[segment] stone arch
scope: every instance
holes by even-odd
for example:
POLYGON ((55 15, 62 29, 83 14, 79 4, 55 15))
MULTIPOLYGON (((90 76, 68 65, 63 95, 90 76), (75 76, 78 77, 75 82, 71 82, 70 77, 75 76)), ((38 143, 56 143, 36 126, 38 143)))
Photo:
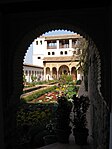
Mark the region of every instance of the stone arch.
POLYGON ((66 65, 61 65, 59 68, 58 75, 59 73, 59 76, 63 74, 69 74, 69 67, 66 65))
POLYGON ((79 28, 71 24, 63 23, 51 23, 47 24, 43 24, 28 32, 25 36, 21 37, 21 39, 22 40, 18 41, 18 44, 16 48, 16 51, 13 63, 13 83, 14 89, 12 97, 14 100, 10 100, 13 101, 15 100, 15 96, 19 101, 19 98, 22 92, 23 86, 23 79, 22 81, 23 73, 23 60, 26 52, 29 46, 34 40, 34 39, 38 37, 44 33, 51 30, 62 29, 79 33, 82 36, 87 40, 88 40, 89 44, 89 50, 94 49, 95 54, 97 63, 97 88, 101 96, 102 96, 100 88, 101 88, 101 62, 100 55, 98 49, 97 49, 95 44, 91 38, 83 31, 79 28), (18 67, 15 66, 19 65, 18 66, 18 67), (18 83, 18 87, 17 85, 18 83))
POLYGON ((54 67, 52 69, 52 75, 55 80, 57 77, 57 69, 58 68, 54 67))
MULTIPOLYGON (((22 68, 23 64, 23 61, 24 57, 29 45, 33 42, 34 39, 46 32, 50 30, 62 29, 73 31, 78 33, 89 41, 89 45, 96 47, 95 44, 89 36, 79 28, 75 26, 70 25, 72 24, 58 23, 49 23, 51 24, 46 24, 39 26, 35 29, 27 33, 18 44, 15 55, 13 66, 13 70, 14 70, 13 72, 14 76, 13 80, 14 84, 14 89, 16 90, 18 88, 16 83, 18 80, 21 84, 22 82, 22 80, 21 79, 17 79, 18 77, 18 75, 16 78, 17 73, 19 76, 19 78, 21 78, 23 73, 23 71, 21 68, 21 72, 20 70, 20 66, 22 68), (17 67, 15 70, 15 64, 19 63, 17 64, 19 64, 19 71, 17 67)), ((100 90, 101 84, 101 62, 99 52, 97 48, 95 48, 95 53, 96 53, 98 68, 97 66, 98 70, 98 79, 97 83, 98 82, 97 86, 100 93, 101 94, 100 90)), ((19 88, 21 93, 22 89, 22 85, 20 90, 20 86, 19 88)))
POLYGON ((89 73, 88 80, 89 91, 88 89, 89 96, 91 99, 91 123, 93 135, 93 138, 98 138, 94 143, 94 148, 98 148, 96 147, 99 146, 102 148, 107 148, 108 144, 107 141, 109 137, 108 131, 109 127, 109 121, 107 122, 108 117, 109 119, 109 108, 105 100, 101 91, 101 61, 99 52, 96 46, 93 42, 94 41, 89 41, 93 43, 90 43, 89 46, 89 73), (102 129, 103 130, 105 130, 106 131, 102 133, 102 129), (100 127, 101 129, 96 129, 100 127), (90 51, 91 49, 91 53, 90 51), (101 135, 102 134, 102 137, 101 135))
POLYGON ((49 80, 50 78, 50 68, 48 66, 45 70, 46 72, 46 79, 49 80))
POLYGON ((71 69, 71 73, 73 80, 77 80, 77 72, 76 67, 72 67, 71 69))
MULTIPOLYGON (((25 54, 27 50, 29 45, 33 42, 34 39, 46 32, 50 30, 63 29, 73 31, 78 33, 82 36, 87 39, 89 43, 89 47, 88 49, 90 54, 89 57, 90 60, 89 65, 89 81, 91 84, 91 70, 90 70, 94 61, 96 62, 95 67, 96 68, 95 73, 97 76, 95 81, 97 85, 96 86, 94 90, 94 93, 96 90, 97 94, 97 97, 99 97, 99 100, 102 104, 102 108, 103 109, 99 108, 101 111, 99 117, 102 119, 99 119, 103 122, 105 122, 107 117, 103 117, 103 112, 101 112, 106 110, 103 110, 107 107, 106 103, 101 92, 101 63, 100 54, 95 44, 91 38, 84 32, 79 28, 73 25, 65 23, 48 23, 50 24, 46 24, 38 26, 37 28, 32 30, 25 35, 19 43, 18 41, 18 46, 17 46, 15 55, 13 65, 13 83, 14 89, 11 99, 12 97, 11 102, 12 102, 16 99, 18 101, 22 92, 23 86, 22 78, 23 76, 23 68, 22 70, 23 64, 23 59, 25 54), (14 67, 17 65, 18 65, 18 67, 14 67), (91 52, 92 50, 93 52, 93 53, 91 52)), ((100 134, 100 131, 98 131, 96 138, 100 138, 100 142, 104 142, 105 138, 104 139, 105 134, 100 137, 101 136, 97 136, 100 134)), ((106 124, 103 124, 102 129, 105 128, 106 130, 106 124)), ((91 104, 95 105, 95 103, 94 99, 91 99, 93 103, 91 104)), ((98 128, 97 125, 98 124, 95 124, 95 128, 92 129, 98 128)), ((90 92, 89 96, 91 97, 92 94, 94 94, 90 92)), ((95 116, 96 119, 97 115, 94 115, 93 114, 92 118, 95 116)), ((89 83, 89 87, 91 86, 89 83)), ((91 88, 90 89, 91 91, 91 88)), ((98 111, 97 112, 98 114, 98 111)))
POLYGON ((48 66, 46 69, 46 74, 49 74, 50 76, 50 68, 48 66))

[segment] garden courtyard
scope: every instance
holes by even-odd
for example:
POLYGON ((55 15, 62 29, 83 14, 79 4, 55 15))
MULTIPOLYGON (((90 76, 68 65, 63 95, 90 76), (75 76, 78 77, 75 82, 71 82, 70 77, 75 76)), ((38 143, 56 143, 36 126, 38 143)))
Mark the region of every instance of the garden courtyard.
MULTIPOLYGON (((58 147, 59 149, 62 148, 66 147, 71 149, 75 146, 78 147, 74 149, 80 149, 80 146, 75 144, 74 138, 72 133, 71 133, 68 144, 61 144, 55 139, 52 141, 46 143, 45 136, 51 134, 49 135, 54 135, 55 133, 56 124, 57 118, 56 112, 58 107, 58 98, 63 96, 67 96, 66 97, 69 102, 72 102, 72 98, 74 94, 79 97, 83 94, 87 96, 87 92, 85 91, 84 84, 83 82, 79 81, 74 82, 71 76, 69 76, 63 75, 59 82, 56 81, 56 83, 50 83, 54 85, 49 85, 42 89, 42 87, 40 90, 38 89, 29 94, 22 96, 20 106, 18 107, 17 114, 17 122, 16 143, 17 149, 30 149, 43 148, 41 149, 48 148, 54 148, 58 147)), ((87 148, 89 144, 85 146, 87 148)))

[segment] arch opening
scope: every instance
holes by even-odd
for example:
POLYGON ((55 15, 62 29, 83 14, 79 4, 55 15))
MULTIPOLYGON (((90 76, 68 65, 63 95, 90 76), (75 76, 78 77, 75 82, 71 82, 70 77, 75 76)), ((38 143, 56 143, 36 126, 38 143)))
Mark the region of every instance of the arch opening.
MULTIPOLYGON (((104 121, 104 116, 103 118, 102 111, 103 111, 106 106, 107 108, 106 102, 105 102, 102 94, 100 89, 101 87, 101 61, 99 52, 91 38, 79 29, 75 27, 68 24, 61 24, 56 23, 52 24, 49 24, 41 26, 34 30, 24 37, 22 42, 17 49, 17 52, 15 56, 15 61, 14 66, 19 62, 21 62, 20 68, 22 68, 22 61, 24 56, 26 52, 27 46, 25 47, 25 42, 30 43, 31 43, 32 39, 34 40, 36 37, 41 35, 47 31, 53 29, 53 30, 62 28, 76 32, 74 31, 76 31, 86 39, 89 43, 89 47, 88 49, 90 53, 89 54, 88 72, 89 74, 86 79, 89 81, 87 82, 86 82, 88 86, 88 90, 89 96, 91 100, 92 104, 92 109, 91 118, 95 117, 96 118, 100 117, 100 115, 97 115, 99 111, 96 111, 96 115, 95 112, 95 108, 98 108, 99 104, 97 105, 96 103, 100 102, 101 106, 102 104, 102 109, 99 110, 101 110, 100 113, 102 115, 101 119, 99 121, 104 121), (99 99, 99 101, 94 101, 95 97, 97 99, 99 99), (21 51, 22 47, 24 47, 24 51, 21 51), (20 59, 18 59, 17 55, 19 55, 20 59)), ((17 90, 19 90, 20 94, 22 93, 23 86, 20 85, 18 89, 16 85, 17 81, 18 83, 22 82, 22 70, 20 73, 16 68, 14 71, 14 86, 15 90, 14 92, 16 93, 17 90), (18 77, 17 79, 15 74, 19 73, 20 75, 19 80, 18 77)), ((92 120, 92 130, 90 131, 94 132, 98 125, 98 124, 98 120, 96 124, 95 120, 96 119, 92 120)), ((99 139, 99 137, 101 142, 103 142, 104 137, 105 133, 101 138, 100 137, 100 133, 96 134, 94 134, 95 137, 99 139)), ((103 129, 107 127, 106 123, 100 127, 103 129)), ((69 72, 68 67, 65 68, 67 69, 62 70, 65 72, 63 73, 69 72)), ((17 94, 15 94, 13 96, 19 98, 17 94)), ((95 142, 96 146, 98 146, 97 142, 95 142)), ((49 73, 50 75, 50 71, 49 69, 49 73)), ((80 72, 79 68, 78 71, 80 72)))

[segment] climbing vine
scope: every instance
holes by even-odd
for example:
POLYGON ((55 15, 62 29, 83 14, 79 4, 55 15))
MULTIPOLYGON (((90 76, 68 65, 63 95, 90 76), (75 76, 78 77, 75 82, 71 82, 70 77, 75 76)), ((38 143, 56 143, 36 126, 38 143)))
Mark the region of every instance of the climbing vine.
MULTIPOLYGON (((84 75, 84 81, 86 92, 88 89, 88 76, 89 62, 89 52, 88 45, 89 45, 88 41, 84 38, 79 38, 75 45, 75 49, 73 50, 77 49, 80 49, 81 53, 79 56, 79 60, 77 66, 78 68, 79 66, 82 71, 84 75)), ((74 51, 73 52, 73 54, 72 61, 75 57, 76 56, 74 51)))

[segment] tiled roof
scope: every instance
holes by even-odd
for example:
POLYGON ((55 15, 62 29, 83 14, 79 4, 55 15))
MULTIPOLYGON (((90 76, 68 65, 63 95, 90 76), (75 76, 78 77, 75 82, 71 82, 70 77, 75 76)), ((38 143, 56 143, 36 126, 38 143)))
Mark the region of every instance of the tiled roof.
MULTIPOLYGON (((58 61, 56 62, 61 61, 71 61, 73 58, 72 56, 62 56, 60 57, 45 57, 43 60, 48 62, 53 61, 58 61)), ((74 60, 75 62, 75 59, 78 60, 78 57, 74 57, 74 60)))
POLYGON ((59 39, 76 39, 74 38, 78 39, 76 38, 81 38, 83 37, 79 35, 81 34, 66 34, 64 35, 63 33, 62 35, 58 35, 44 36, 40 36, 45 38, 45 40, 51 40, 56 39, 54 40, 59 39))
POLYGON ((25 64, 24 62, 23 66, 31 67, 43 69, 43 67, 35 65, 29 64, 25 64))

